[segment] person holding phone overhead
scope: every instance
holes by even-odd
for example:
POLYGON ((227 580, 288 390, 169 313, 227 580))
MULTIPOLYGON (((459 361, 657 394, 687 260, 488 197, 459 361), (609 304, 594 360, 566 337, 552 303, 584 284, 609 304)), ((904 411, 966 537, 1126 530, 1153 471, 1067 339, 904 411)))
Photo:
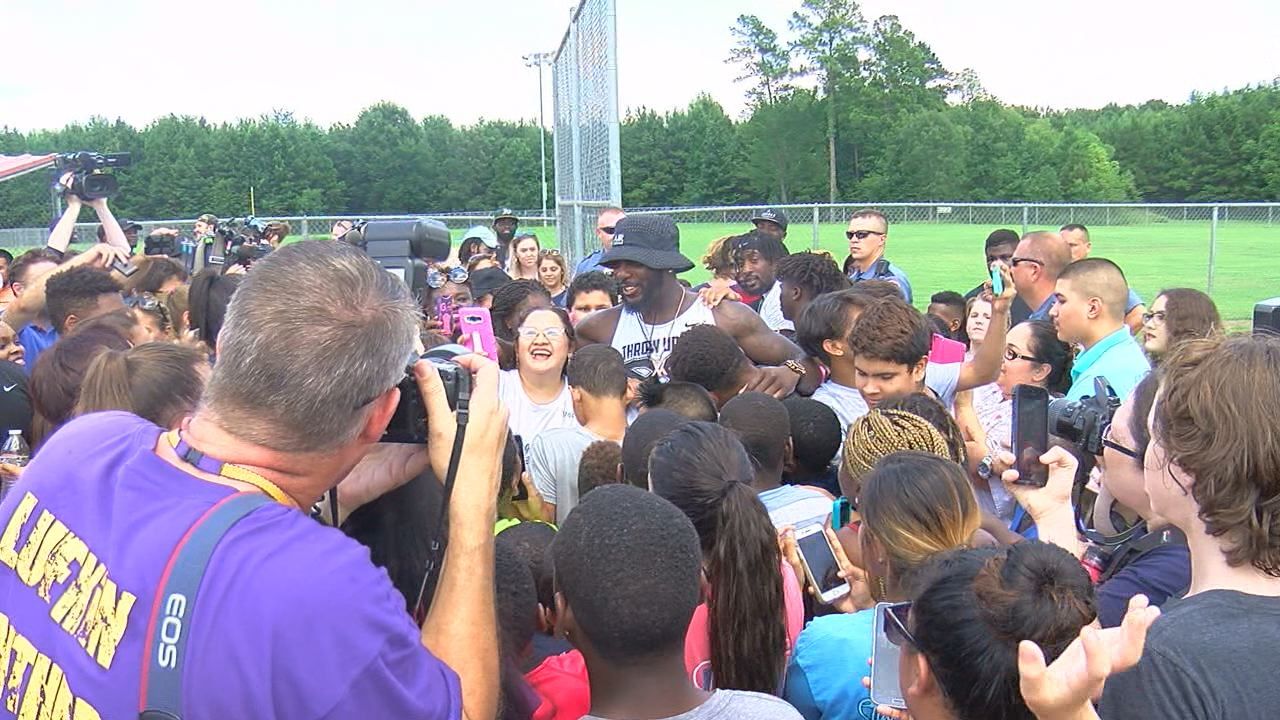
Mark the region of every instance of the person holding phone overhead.
MULTIPOLYGON (((935 554, 969 546, 980 525, 979 512, 965 473, 957 463, 934 454, 909 450, 888 455, 864 478, 857 497, 850 499, 862 515, 858 535, 871 598, 880 602, 900 602, 912 596, 921 580, 921 570, 935 554)), ((815 618, 799 636, 788 668, 784 696, 808 720, 861 720, 870 695, 860 680, 866 673, 866 661, 872 656, 874 610, 852 607, 851 597, 838 607, 843 613, 815 618)))

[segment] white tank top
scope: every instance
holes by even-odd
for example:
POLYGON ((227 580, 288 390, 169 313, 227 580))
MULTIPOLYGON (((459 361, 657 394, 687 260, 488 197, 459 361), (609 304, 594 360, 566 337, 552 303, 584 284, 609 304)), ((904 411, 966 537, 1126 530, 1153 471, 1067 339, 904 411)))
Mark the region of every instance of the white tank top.
POLYGON ((621 353, 628 369, 642 375, 655 373, 665 378, 665 363, 676 339, 691 327, 699 325, 715 325, 714 312, 697 298, 684 299, 692 304, 671 322, 655 326, 644 322, 640 314, 623 306, 618 323, 610 344, 621 353))

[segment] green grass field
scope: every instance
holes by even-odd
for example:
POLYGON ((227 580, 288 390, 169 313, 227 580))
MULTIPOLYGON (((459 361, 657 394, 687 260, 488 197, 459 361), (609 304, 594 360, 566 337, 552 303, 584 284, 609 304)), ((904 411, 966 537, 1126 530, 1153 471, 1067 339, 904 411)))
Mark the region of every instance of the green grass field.
MULTIPOLYGON (((1206 290, 1209 264, 1209 225, 1204 222, 1170 222, 1161 224, 1092 227, 1093 256, 1111 258, 1123 268, 1131 284, 1149 303, 1162 288, 1185 287, 1206 290)), ((917 306, 924 308, 931 293, 947 289, 964 293, 983 279, 983 245, 986 235, 999 226, 922 223, 898 223, 891 226, 887 257, 906 271, 911 280, 917 306)), ((1244 329, 1251 320, 1253 304, 1259 300, 1280 295, 1280 224, 1235 222, 1219 224, 1213 296, 1225 320, 1235 329, 1244 329)), ((746 223, 681 223, 681 250, 696 263, 715 238, 747 230, 746 223)), ((820 247, 842 261, 847 252, 843 223, 820 225, 820 247)), ((796 223, 791 228, 787 243, 793 252, 812 247, 812 225, 796 223)), ((532 227, 545 246, 555 246, 555 228, 532 227)), ((682 276, 695 284, 706 279, 709 274, 700 266, 682 276)))

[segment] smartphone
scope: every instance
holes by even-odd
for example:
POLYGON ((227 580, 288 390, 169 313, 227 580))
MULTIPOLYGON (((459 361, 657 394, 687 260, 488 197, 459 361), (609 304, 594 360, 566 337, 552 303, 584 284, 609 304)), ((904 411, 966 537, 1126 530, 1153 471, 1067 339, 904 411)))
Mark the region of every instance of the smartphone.
POLYGON ((810 582, 818 589, 821 602, 829 604, 850 592, 850 586, 839 574, 839 567, 822 524, 812 523, 796 529, 795 535, 801 559, 810 582))
POLYGON ((1039 459, 1048 449, 1048 410, 1049 398, 1046 388, 1021 384, 1014 387, 1012 418, 1013 431, 1012 448, 1019 477, 1018 484, 1044 487, 1048 480, 1048 469, 1039 459))
POLYGON ((832 529, 837 530, 850 524, 851 517, 851 508, 849 500, 842 496, 834 499, 831 516, 831 525, 832 529))
POLYGON ((498 348, 493 331, 489 308, 468 306, 458 310, 459 343, 475 353, 486 355, 495 362, 499 362, 498 348))
POLYGON ((512 499, 514 501, 523 501, 528 500, 528 492, 523 480, 523 474, 528 472, 528 467, 526 462, 525 447, 521 436, 514 434, 513 439, 519 460, 519 464, 521 469, 521 476, 517 478, 512 499))
POLYGON ((951 339, 935 333, 932 337, 929 359, 930 363, 947 364, 960 363, 964 362, 966 349, 964 343, 951 339))
POLYGON ((443 296, 437 298, 435 302, 435 314, 436 318, 440 324, 440 333, 448 337, 452 337, 455 329, 455 314, 456 310, 453 297, 449 296, 443 296))
POLYGON ((899 664, 900 648, 892 639, 900 638, 902 633, 893 625, 894 619, 889 617, 890 613, 905 627, 911 603, 879 603, 875 606, 873 622, 875 631, 872 658, 870 698, 873 703, 906 710, 906 706, 899 680, 899 664))
POLYGON ((990 270, 992 290, 993 295, 997 297, 1003 293, 1004 287, 1003 277, 1001 273, 1001 267, 999 263, 992 263, 990 270))

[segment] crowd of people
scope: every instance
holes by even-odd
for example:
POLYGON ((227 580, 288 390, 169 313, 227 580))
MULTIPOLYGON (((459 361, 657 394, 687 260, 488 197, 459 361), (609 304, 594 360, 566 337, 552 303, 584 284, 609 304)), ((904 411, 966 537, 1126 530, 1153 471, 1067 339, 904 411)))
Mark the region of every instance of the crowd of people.
MULTIPOLYGON (((5 713, 19 717, 374 717, 569 720, 914 718, 918 720, 1271 717, 1271 649, 1280 634, 1280 445, 1273 430, 1280 401, 1280 338, 1227 334, 1212 299, 1195 289, 1167 288, 1145 303, 1113 261, 1094 256, 1087 227, 1021 233, 1001 228, 973 242, 985 280, 976 287, 923 290, 888 258, 889 219, 873 208, 850 215, 847 258, 788 248, 785 209, 763 209, 741 233, 718 239, 701 259, 711 278, 696 287, 679 276, 693 268, 671 217, 606 208, 597 217, 599 247, 573 265, 505 209, 458 237, 450 259, 432 264, 424 288, 411 288, 345 240, 353 225, 336 223, 331 238, 284 244, 233 273, 145 253, 98 199, 101 242, 77 253, 69 245, 82 204, 72 196, 46 247, 0 258, 0 422, 30 442, 32 459, 0 463, 0 665, 5 713), (1044 454, 1017 459, 1020 393, 1055 397, 1044 454), (458 355, 454 308, 487 307, 498 352, 458 355), (382 442, 389 424, 416 410, 425 444, 382 442), (817 538, 833 564, 822 571, 808 539, 817 538)), ((893 252, 911 253, 909 233, 895 233, 893 252)))

